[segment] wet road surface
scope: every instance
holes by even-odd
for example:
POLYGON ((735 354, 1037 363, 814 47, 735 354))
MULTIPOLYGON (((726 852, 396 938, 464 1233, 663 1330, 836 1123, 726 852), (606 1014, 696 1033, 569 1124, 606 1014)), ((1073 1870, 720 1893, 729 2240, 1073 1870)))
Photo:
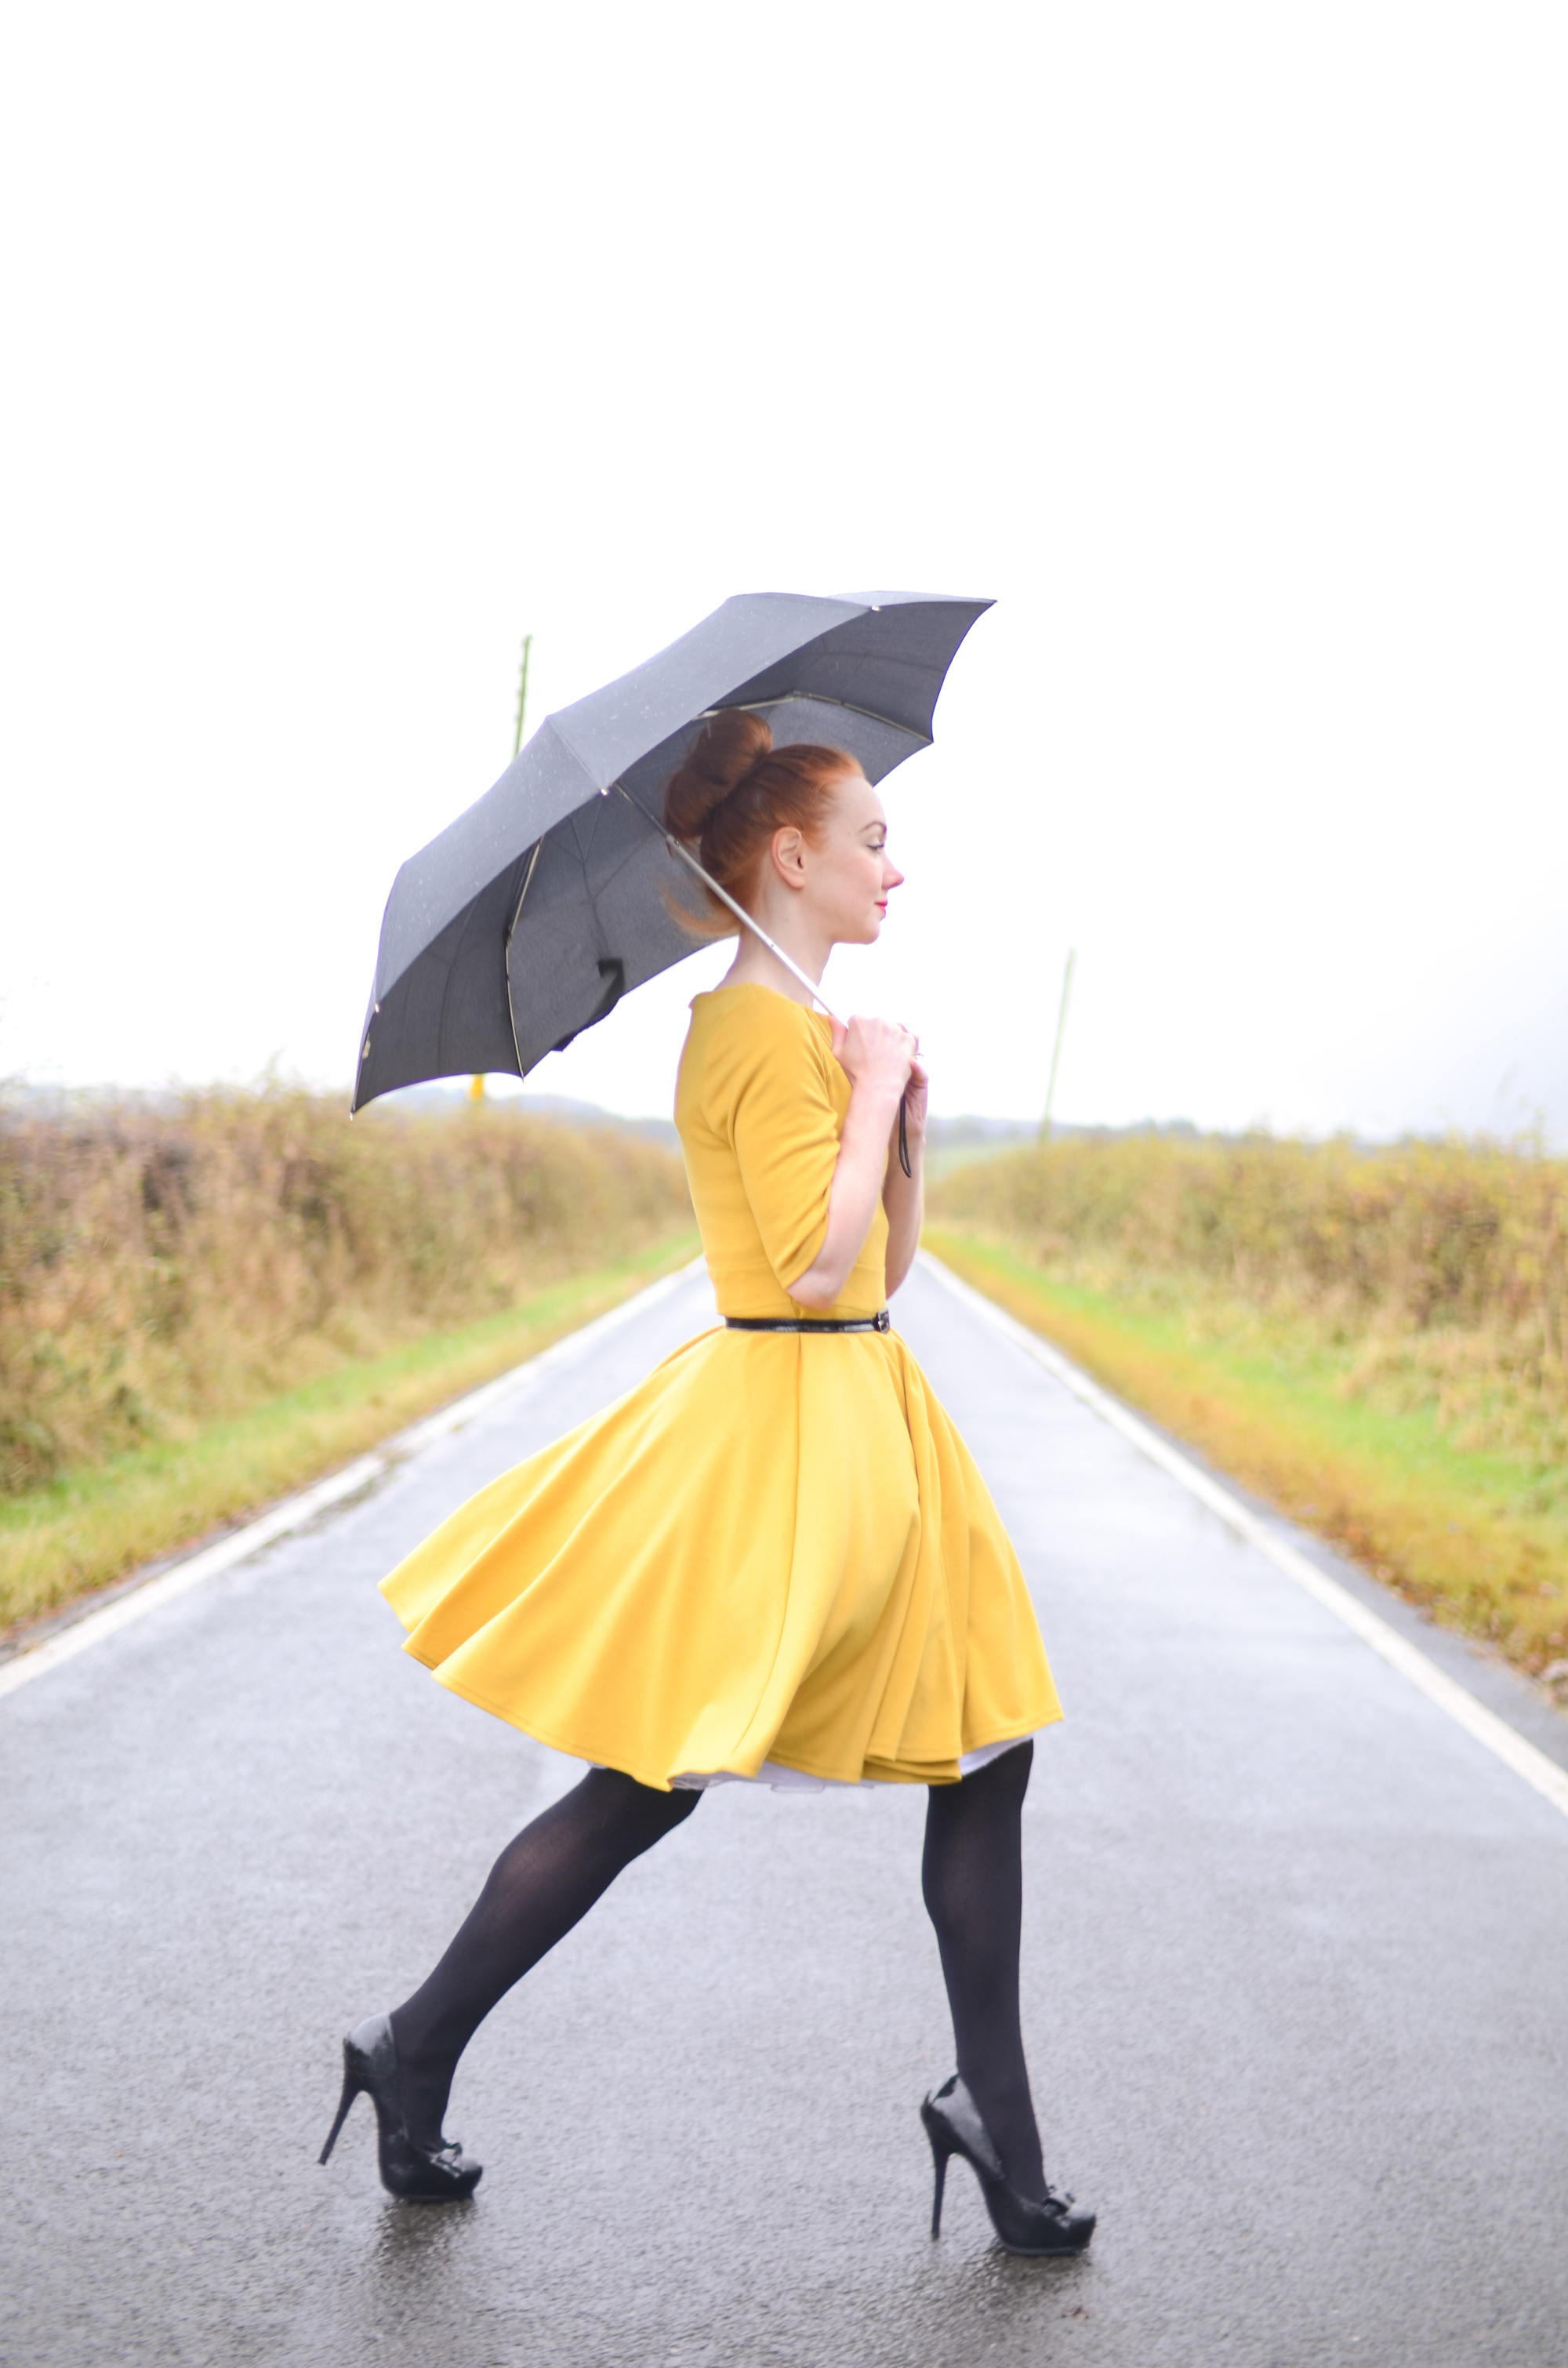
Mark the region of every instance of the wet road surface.
POLYGON ((488 2167, 472 2203, 421 2212, 381 2196, 363 2101, 324 2171, 313 2160, 334 2109, 340 2032, 409 1990, 444 1944, 504 1840, 580 1771, 440 1689, 407 1657, 375 1582, 447 1510, 486 1478, 628 1386, 711 1310, 698 1277, 398 1468, 365 1498, 157 1611, 0 1702, 6 2095, 0 2359, 17 2364, 323 2363, 323 2368, 994 2368, 1568 2362, 1568 1822, 929 1274, 916 1272, 894 1315, 975 1451, 1021 1550, 1069 1715, 1040 1743, 1027 1822, 1026 2024, 1051 2172, 1102 2213, 1093 2252, 1076 2264, 1028 2264, 996 2253, 970 2174, 955 2169, 941 2243, 928 2240, 929 2170, 915 2107, 951 2063, 938 1968, 917 1891, 923 1796, 897 1789, 801 1798, 730 1786, 643 1861, 491 2020, 462 2065, 449 2125, 488 2167))

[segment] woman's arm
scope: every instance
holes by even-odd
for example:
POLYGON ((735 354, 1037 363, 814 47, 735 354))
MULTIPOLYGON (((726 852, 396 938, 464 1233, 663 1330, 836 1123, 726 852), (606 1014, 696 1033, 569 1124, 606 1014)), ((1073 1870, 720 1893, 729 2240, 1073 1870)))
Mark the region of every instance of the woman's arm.
MULTIPOLYGON (((827 1228, 821 1247, 809 1267, 789 1288, 790 1296, 801 1305, 826 1310, 839 1298, 864 1244, 888 1176, 890 1133, 895 1131, 899 1100, 912 1074, 916 1040, 892 1022, 856 1019, 842 1034, 835 1027, 834 1052, 850 1077, 852 1088, 830 1191, 827 1228)), ((915 1223, 898 1280, 907 1271, 918 1234, 918 1193, 916 1190, 915 1223)), ((915 1129, 910 1129, 912 1167, 915 1164, 915 1129)), ((922 1078, 921 1130, 925 1122, 922 1078)), ((909 1190, 901 1170, 897 1181, 909 1190)), ((890 1241, 890 1289, 892 1264, 890 1241)))
POLYGON ((903 1097, 906 1140, 912 1175, 906 1178, 898 1156, 899 1133, 896 1110, 887 1148, 882 1199, 890 1225, 886 1258, 886 1288, 890 1296, 897 1291, 911 1269, 919 1243, 923 1216, 923 1163, 928 1087, 927 1075, 917 1061, 912 1066, 903 1097))

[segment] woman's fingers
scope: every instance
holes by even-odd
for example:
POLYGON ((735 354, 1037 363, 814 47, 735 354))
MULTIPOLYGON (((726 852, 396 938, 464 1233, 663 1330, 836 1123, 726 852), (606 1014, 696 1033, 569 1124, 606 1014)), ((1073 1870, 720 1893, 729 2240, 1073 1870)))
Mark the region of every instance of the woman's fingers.
POLYGON ((897 1021, 858 1016, 850 1020, 850 1031, 859 1031, 866 1045, 895 1044, 905 1048, 911 1056, 918 1048, 918 1037, 897 1021))
POLYGON ((834 1052, 853 1083, 902 1092, 915 1069, 919 1040, 896 1022, 861 1016, 853 1017, 841 1040, 835 1031, 834 1052))

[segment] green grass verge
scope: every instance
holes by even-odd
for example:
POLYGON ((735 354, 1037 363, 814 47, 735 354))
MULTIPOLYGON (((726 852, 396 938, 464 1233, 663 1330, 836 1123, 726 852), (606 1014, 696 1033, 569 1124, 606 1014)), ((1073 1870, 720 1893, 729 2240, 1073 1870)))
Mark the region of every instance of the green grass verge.
POLYGON ((696 1255, 697 1236, 687 1233, 616 1264, 561 1281, 487 1318, 374 1358, 346 1362, 315 1381, 269 1399, 236 1417, 210 1424, 187 1440, 150 1445, 0 1504, 0 1627, 35 1618, 306 1485, 386 1437, 535 1353, 696 1255))
POLYGON ((1006 1247, 948 1227, 927 1228, 926 1244, 961 1277, 1057 1346, 1117 1394, 1200 1450, 1207 1458, 1449 1623, 1495 1641, 1518 1666, 1535 1671, 1560 1659, 1568 1645, 1568 1530, 1560 1496, 1528 1463, 1456 1448, 1429 1410, 1392 1411, 1344 1392, 1351 1354, 1307 1341, 1259 1349, 1197 1337, 1178 1310, 1146 1311, 1089 1288, 1060 1282, 1006 1247))

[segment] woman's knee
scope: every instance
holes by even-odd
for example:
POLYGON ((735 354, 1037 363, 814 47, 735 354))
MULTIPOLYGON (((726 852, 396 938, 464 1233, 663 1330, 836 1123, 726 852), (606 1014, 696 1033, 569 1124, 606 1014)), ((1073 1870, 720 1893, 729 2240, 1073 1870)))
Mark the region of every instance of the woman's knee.
POLYGON ((961 1786, 977 1788, 991 1797, 1021 1804, 1028 1786, 1033 1762, 1033 1738, 1026 1737, 961 1781, 961 1786))
POLYGON ((702 1797, 699 1789, 662 1790, 645 1784, 621 1770, 601 1767, 591 1770, 581 1788, 605 1822, 614 1827, 638 1850, 646 1848, 686 1821, 702 1797))
POLYGON ((974 1817, 1021 1805, 1028 1785, 1033 1756, 1033 1737, 1027 1737, 955 1783, 930 1787, 929 1797, 931 1816, 937 1821, 961 1823, 974 1817))

